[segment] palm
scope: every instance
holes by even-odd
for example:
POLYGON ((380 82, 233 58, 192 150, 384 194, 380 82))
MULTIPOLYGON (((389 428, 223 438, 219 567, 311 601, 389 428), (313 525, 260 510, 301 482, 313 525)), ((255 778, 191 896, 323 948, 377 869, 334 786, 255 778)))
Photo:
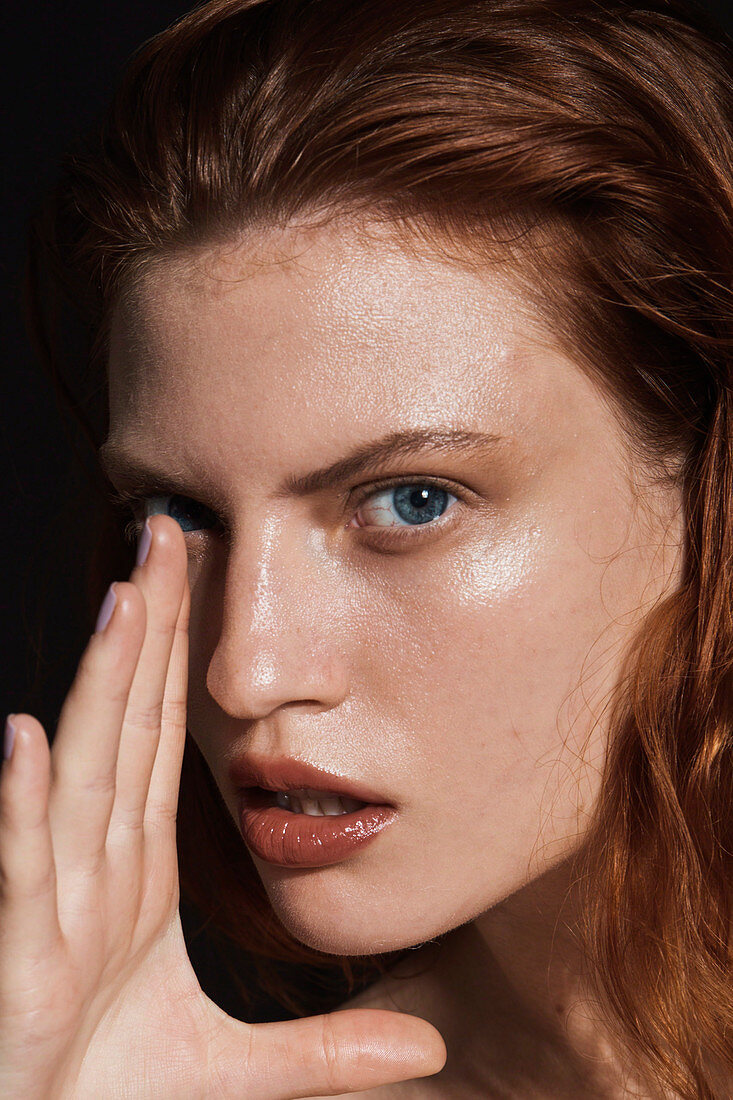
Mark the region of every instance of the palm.
POLYGON ((37 719, 20 715, 16 751, 0 777, 0 912, 0 1094, 25 1098, 179 1100, 207 1098, 266 1100, 345 1093, 436 1072, 445 1062, 445 1046, 436 1030, 418 1018, 381 1010, 357 1009, 283 1023, 248 1025, 229 1017, 204 995, 188 958, 180 922, 176 843, 176 812, 186 724, 189 593, 185 541, 175 520, 156 516, 154 544, 145 565, 134 570, 130 582, 117 584, 117 606, 107 631, 93 635, 63 706, 52 751, 37 719))
POLYGON ((76 1098, 201 1097, 218 1095, 209 1085, 207 1039, 216 1008, 202 993, 188 959, 177 915, 167 929, 144 948, 119 959, 119 965, 105 967, 94 990, 92 1002, 85 1015, 82 1029, 78 1025, 78 1011, 68 1022, 68 1041, 62 1052, 58 1088, 49 1081, 49 1096, 71 1100, 76 1098))

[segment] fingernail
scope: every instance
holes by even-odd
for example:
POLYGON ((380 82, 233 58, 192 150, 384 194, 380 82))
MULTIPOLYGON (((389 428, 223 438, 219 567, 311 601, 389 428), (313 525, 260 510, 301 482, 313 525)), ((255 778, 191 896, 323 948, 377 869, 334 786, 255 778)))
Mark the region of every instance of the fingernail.
POLYGON ((107 592, 101 606, 99 611, 95 628, 95 633, 101 633, 107 625, 113 613, 117 600, 115 588, 116 582, 113 582, 107 592))
POLYGON ((5 725, 4 738, 4 759, 9 759, 11 755, 15 739, 16 729, 11 719, 16 716, 13 714, 7 716, 5 725))
POLYGON ((148 519, 146 519, 144 526, 140 534, 137 551, 136 565, 139 566, 143 565, 147 558, 152 539, 152 534, 148 519))

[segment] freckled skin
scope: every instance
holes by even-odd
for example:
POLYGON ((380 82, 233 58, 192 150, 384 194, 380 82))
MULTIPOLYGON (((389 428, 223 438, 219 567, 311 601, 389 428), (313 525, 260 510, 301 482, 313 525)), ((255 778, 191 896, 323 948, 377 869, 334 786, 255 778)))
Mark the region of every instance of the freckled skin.
POLYGON ((644 612, 679 579, 682 526, 679 496, 632 479, 628 441, 600 390, 547 337, 504 270, 473 271, 406 249, 383 227, 367 233, 349 222, 311 230, 287 228, 158 265, 114 315, 110 357, 111 438, 160 468, 185 472, 193 497, 215 510, 229 527, 228 541, 210 529, 188 534, 192 594, 189 726, 236 821, 235 795, 225 773, 230 757, 245 750, 298 757, 368 783, 400 808, 397 821, 355 859, 313 870, 283 869, 253 858, 275 910, 298 939, 330 954, 378 953, 449 935, 440 951, 433 944, 411 953, 402 970, 417 973, 421 960, 437 959, 427 976, 382 983, 347 1003, 416 1009, 444 1032, 450 1058, 439 1076, 369 1093, 385 1097, 485 1096, 488 1087, 518 1087, 517 1095, 591 1097, 617 1095, 594 1059, 607 1051, 596 1030, 576 1019, 579 1000, 572 949, 555 926, 566 866, 597 795, 607 735, 603 706, 618 677, 622 656, 644 612), (332 462, 362 442, 413 426, 467 428, 499 434, 505 441, 485 457, 425 453, 388 464, 358 483, 405 474, 449 479, 464 494, 413 540, 388 553, 369 536, 396 522, 374 505, 360 504, 357 531, 347 494, 331 490, 307 498, 275 498, 280 480, 332 462), (562 960, 547 966, 553 934, 562 960))

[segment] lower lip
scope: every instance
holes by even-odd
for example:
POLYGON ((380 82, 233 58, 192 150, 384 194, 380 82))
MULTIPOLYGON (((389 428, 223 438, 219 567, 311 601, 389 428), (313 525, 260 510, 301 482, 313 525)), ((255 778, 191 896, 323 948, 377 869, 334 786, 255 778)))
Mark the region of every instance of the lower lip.
POLYGON ((249 789, 238 793, 238 807, 241 830, 247 845, 253 853, 266 862, 286 867, 316 867, 336 863, 355 855, 376 838, 397 816, 397 810, 391 805, 367 805, 353 812, 335 816, 313 816, 293 812, 271 804, 271 796, 263 791, 249 789))

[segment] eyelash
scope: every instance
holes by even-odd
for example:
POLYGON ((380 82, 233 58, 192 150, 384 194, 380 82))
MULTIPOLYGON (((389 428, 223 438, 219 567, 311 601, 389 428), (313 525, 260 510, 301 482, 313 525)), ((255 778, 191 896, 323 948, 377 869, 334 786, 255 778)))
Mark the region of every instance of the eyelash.
MULTIPOLYGON (((393 544, 423 537, 421 531, 443 529, 453 520, 442 522, 448 513, 455 510, 453 505, 463 501, 463 494, 455 483, 436 477, 405 477, 373 482, 366 486, 358 486, 353 490, 358 496, 351 504, 351 508, 355 513, 364 502, 377 494, 406 485, 439 489, 458 499, 449 504, 440 516, 422 525, 398 527, 373 528, 372 540, 393 544)), ((175 496, 198 503, 195 499, 179 493, 163 492, 160 487, 141 485, 134 491, 111 488, 108 494, 112 506, 133 517, 126 522, 123 531, 123 538, 130 544, 136 544, 144 522, 139 516, 143 511, 146 501, 155 496, 175 496)), ((369 525, 355 529, 369 531, 369 525)), ((216 518, 220 528, 225 525, 216 518)))

